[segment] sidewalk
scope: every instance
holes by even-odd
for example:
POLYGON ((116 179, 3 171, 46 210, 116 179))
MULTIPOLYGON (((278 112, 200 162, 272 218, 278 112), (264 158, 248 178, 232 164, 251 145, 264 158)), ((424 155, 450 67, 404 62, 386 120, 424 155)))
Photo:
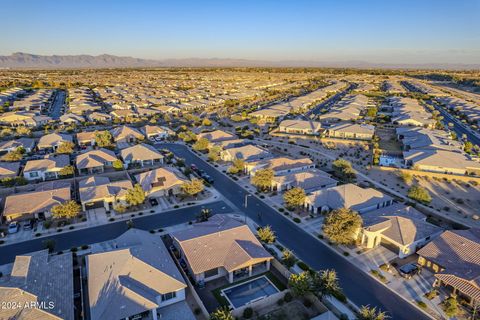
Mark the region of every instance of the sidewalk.
POLYGON ((39 223, 36 229, 30 230, 24 230, 20 229, 17 233, 8 235, 1 240, 5 241, 3 245, 8 245, 16 243, 45 237, 49 235, 68 232, 75 230, 88 228, 110 223, 112 218, 115 221, 128 221, 134 216, 142 215, 145 216, 157 214, 164 212, 187 207, 205 204, 224 199, 217 190, 213 188, 205 188, 209 193, 208 197, 204 199, 198 200, 185 201, 177 203, 170 203, 166 202, 161 205, 151 207, 144 205, 141 209, 120 214, 114 212, 107 214, 104 208, 93 209, 85 211, 84 213, 87 218, 87 221, 75 223, 61 227, 55 228, 53 227, 45 228, 43 222, 39 223))

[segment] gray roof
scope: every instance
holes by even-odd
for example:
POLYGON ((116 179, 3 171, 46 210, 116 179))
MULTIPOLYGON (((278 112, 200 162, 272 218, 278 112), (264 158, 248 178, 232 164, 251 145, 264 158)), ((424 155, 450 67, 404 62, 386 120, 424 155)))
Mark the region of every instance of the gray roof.
POLYGON ((159 237, 137 229, 130 229, 112 242, 115 250, 89 255, 86 259, 86 264, 88 275, 88 287, 91 320, 119 320, 158 307, 157 296, 186 288, 185 282, 165 246, 159 237))
POLYGON ((11 275, 5 277, 0 279, 0 301, 6 301, 22 303, 34 301, 48 305, 50 302, 54 302, 54 309, 49 309, 26 308, 16 309, 0 308, 0 319, 33 319, 37 320, 58 319, 74 320, 73 292, 73 263, 71 253, 49 256, 48 249, 36 252, 18 256, 16 257, 11 275))
POLYGON ((415 209, 411 207, 400 204, 395 204, 390 206, 371 211, 362 215, 363 223, 365 229, 371 231, 384 230, 380 232, 385 236, 399 244, 404 245, 409 245, 416 241, 421 240, 439 233, 443 230, 442 229, 425 221, 426 217, 415 209))

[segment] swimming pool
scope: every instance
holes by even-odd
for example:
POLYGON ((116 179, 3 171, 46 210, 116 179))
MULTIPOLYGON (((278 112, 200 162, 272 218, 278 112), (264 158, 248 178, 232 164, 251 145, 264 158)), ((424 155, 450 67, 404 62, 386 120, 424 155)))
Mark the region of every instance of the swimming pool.
POLYGON ((270 281, 266 276, 263 276, 258 278, 239 284, 229 288, 223 289, 222 292, 233 308, 238 308, 243 306, 252 302, 274 294, 280 292, 270 281))

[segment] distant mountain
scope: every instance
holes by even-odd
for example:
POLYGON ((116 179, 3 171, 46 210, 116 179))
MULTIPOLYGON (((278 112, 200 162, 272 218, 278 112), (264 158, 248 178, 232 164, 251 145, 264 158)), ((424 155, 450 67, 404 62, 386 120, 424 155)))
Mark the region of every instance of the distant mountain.
POLYGON ((225 59, 215 58, 205 59, 199 58, 179 59, 152 60, 129 57, 123 57, 105 54, 96 56, 86 55, 61 55, 45 56, 18 52, 8 56, 0 56, 0 68, 17 69, 67 69, 100 68, 128 68, 151 67, 326 67, 349 68, 376 68, 399 69, 448 69, 452 70, 459 69, 480 69, 480 64, 451 64, 447 63, 443 64, 438 63, 420 64, 396 64, 374 63, 362 61, 345 61, 331 62, 292 60, 278 61, 251 60, 241 59, 225 59))

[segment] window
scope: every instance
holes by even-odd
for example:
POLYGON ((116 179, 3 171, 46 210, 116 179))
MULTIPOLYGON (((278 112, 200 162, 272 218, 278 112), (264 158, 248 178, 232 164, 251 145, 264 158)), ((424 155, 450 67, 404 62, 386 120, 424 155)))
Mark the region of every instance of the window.
POLYGON ((29 173, 30 177, 38 177, 38 172, 31 172, 29 173))
POLYGON ((176 292, 171 292, 169 293, 163 294, 161 300, 164 301, 170 300, 176 297, 176 292))
POLYGON ((204 272, 204 277, 207 278, 214 276, 218 274, 218 268, 213 269, 209 270, 208 270, 204 272))

